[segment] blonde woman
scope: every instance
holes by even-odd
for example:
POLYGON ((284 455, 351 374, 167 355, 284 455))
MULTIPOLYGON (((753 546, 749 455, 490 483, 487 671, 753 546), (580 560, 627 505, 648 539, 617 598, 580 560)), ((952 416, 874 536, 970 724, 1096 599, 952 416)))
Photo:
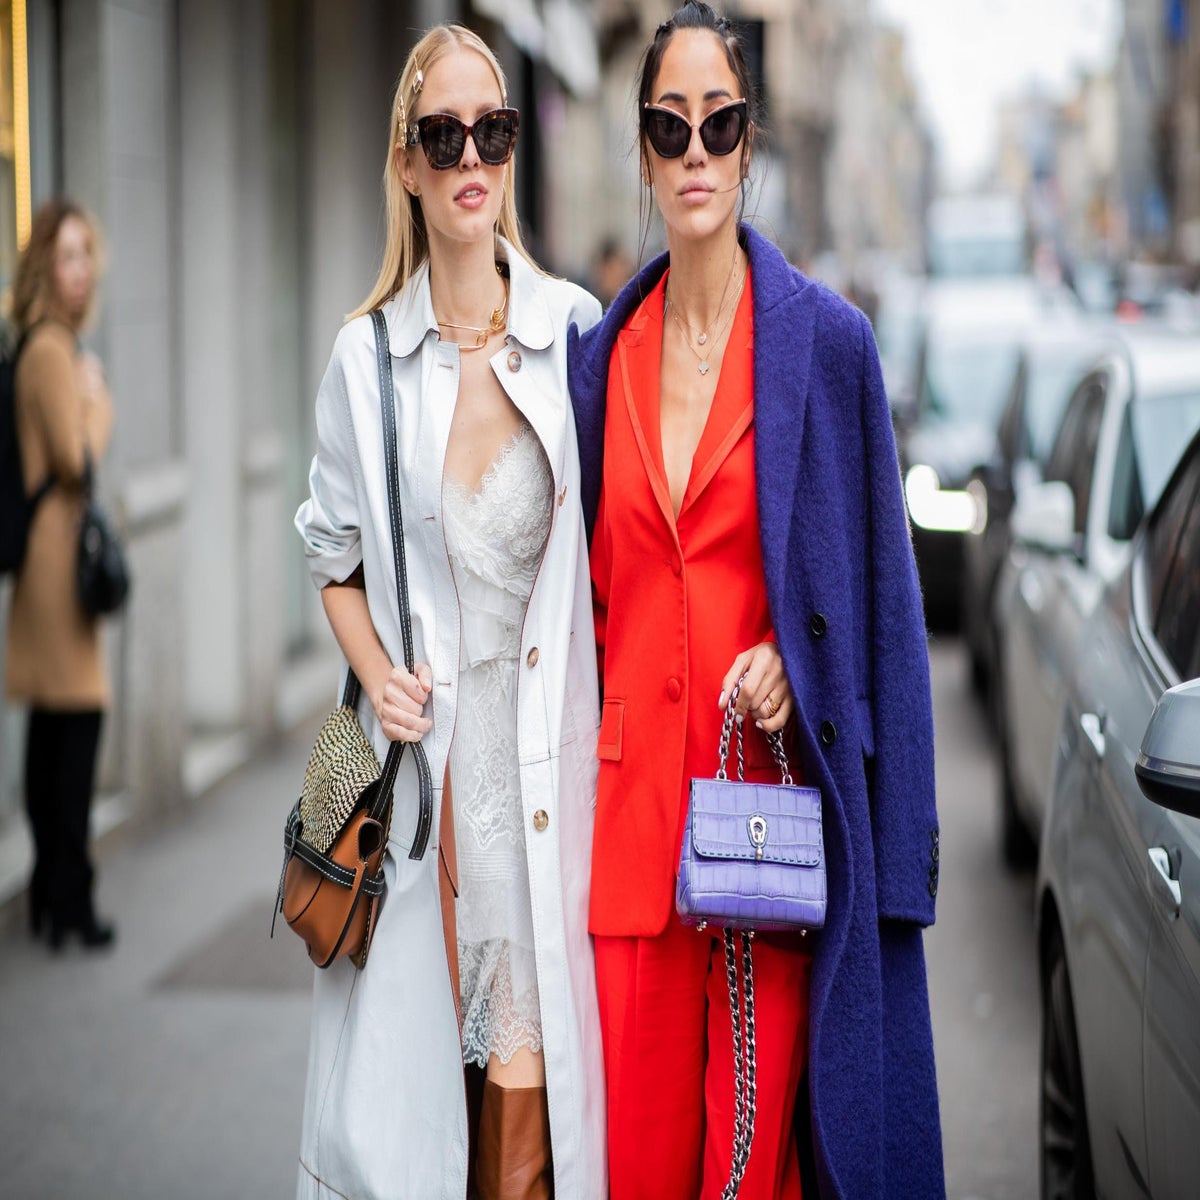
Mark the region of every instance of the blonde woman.
POLYGON ((30 238, 18 263, 13 291, 13 320, 21 340, 14 384, 18 441, 26 491, 34 503, 25 554, 15 581, 5 660, 5 690, 9 699, 30 705, 24 788, 36 856, 29 891, 30 928, 35 937, 45 932, 55 950, 76 935, 86 949, 102 948, 114 942, 114 926, 98 918, 93 907, 93 873, 88 846, 89 811, 103 714, 112 696, 100 645, 99 620, 82 609, 74 582, 81 521, 90 466, 102 458, 111 434, 113 411, 99 358, 81 348, 79 337, 92 308, 99 269, 99 234, 93 218, 71 200, 48 201, 34 216, 30 238))
POLYGON ((543 274, 522 245, 514 204, 512 156, 520 122, 494 55, 476 34, 445 24, 426 33, 407 58, 394 99, 384 174, 389 226, 382 270, 369 298, 340 331, 317 400, 318 447, 297 525, 334 634, 370 701, 361 714, 382 758, 388 740, 423 741, 435 782, 436 831, 423 858, 409 858, 419 795, 411 756, 405 756, 395 794, 384 900, 368 963, 360 974, 345 960, 317 975, 299 1180, 300 1197, 465 1197, 470 1169, 479 1197, 606 1197, 603 1076, 592 958, 586 923, 598 721, 596 664, 575 435, 566 388, 566 330, 596 323, 601 307, 586 291, 543 274), (395 392, 400 488, 416 662, 411 676, 404 668, 392 556, 371 310, 381 306, 387 323, 395 392), (463 1063, 483 1084, 477 1118, 469 1122, 463 1063))

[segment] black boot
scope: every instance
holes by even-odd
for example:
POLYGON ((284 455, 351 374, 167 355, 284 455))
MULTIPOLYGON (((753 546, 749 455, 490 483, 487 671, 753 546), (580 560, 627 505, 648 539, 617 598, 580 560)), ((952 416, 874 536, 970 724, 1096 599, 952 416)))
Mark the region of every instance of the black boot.
POLYGON ((62 949, 69 934, 77 934, 85 949, 101 949, 112 945, 116 938, 115 927, 112 922, 98 920, 93 912, 88 912, 82 919, 66 922, 56 918, 51 920, 49 942, 51 949, 58 951, 62 949))

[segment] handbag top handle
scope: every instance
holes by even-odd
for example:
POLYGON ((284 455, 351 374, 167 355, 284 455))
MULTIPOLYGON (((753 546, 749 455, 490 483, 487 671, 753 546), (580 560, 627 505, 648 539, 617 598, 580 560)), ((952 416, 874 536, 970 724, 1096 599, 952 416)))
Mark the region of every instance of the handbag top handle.
MULTIPOLYGON (((390 523, 405 667, 410 673, 414 673, 415 659, 398 478, 398 458, 393 385, 387 327, 382 311, 376 308, 371 313, 375 336, 390 523)), ((424 746, 418 741, 411 744, 418 775, 419 797, 417 825, 409 855, 409 859, 418 860, 424 856, 432 826, 433 812, 432 778, 424 746)), ((394 740, 389 745, 378 786, 371 805, 371 815, 381 821, 391 800, 401 760, 408 743, 394 740)), ((353 671, 349 668, 342 703, 355 708, 361 693, 361 686, 353 671)))
MULTIPOLYGON (((736 724, 737 742, 737 780, 744 782, 744 750, 743 721, 735 718, 736 703, 746 674, 742 674, 733 688, 727 704, 719 746, 719 764, 715 779, 728 781, 727 766, 733 731, 736 724)), ((783 743, 782 732, 778 730, 765 735, 781 772, 781 781, 784 786, 793 786, 793 779, 783 743)))

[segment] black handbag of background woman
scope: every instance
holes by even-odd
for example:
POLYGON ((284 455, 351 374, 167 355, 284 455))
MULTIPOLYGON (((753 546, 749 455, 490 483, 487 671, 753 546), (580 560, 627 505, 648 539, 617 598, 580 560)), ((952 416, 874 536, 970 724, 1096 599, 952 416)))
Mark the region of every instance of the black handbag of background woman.
POLYGON ((86 613, 97 616, 113 613, 123 605, 130 589, 130 576, 122 545, 93 491, 93 470, 90 456, 85 453, 85 504, 80 526, 77 559, 77 584, 79 600, 86 613))

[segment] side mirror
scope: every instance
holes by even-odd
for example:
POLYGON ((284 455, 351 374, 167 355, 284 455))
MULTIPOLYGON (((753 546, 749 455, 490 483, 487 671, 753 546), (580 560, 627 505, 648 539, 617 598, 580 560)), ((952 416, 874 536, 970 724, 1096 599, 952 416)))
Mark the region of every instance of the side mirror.
POLYGON ((1146 797, 1160 806, 1195 817, 1200 817, 1200 678, 1168 689, 1158 700, 1144 735, 1134 769, 1139 786, 1146 797))
POLYGON ((1012 514, 1012 531, 1015 539, 1032 547, 1052 553, 1074 553, 1078 547, 1075 529, 1075 497, 1069 485, 1058 481, 1038 482, 1022 489, 1012 514))

